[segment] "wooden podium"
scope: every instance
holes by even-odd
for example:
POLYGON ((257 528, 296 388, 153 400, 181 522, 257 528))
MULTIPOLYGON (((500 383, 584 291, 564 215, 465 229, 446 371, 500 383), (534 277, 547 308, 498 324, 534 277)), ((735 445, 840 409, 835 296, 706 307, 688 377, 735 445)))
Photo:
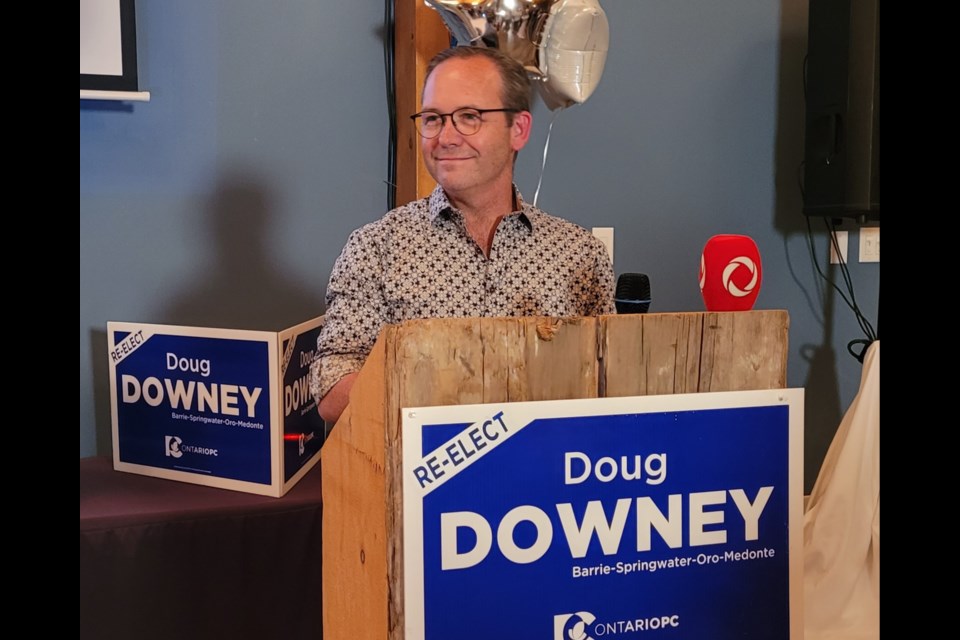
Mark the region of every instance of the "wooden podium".
POLYGON ((607 316, 596 318, 479 318, 419 320, 385 328, 356 381, 349 405, 322 449, 323 499, 323 625, 325 640, 379 639, 402 640, 404 636, 402 492, 401 479, 401 408, 408 407, 785 388, 789 318, 786 310, 725 313, 686 313, 607 316))

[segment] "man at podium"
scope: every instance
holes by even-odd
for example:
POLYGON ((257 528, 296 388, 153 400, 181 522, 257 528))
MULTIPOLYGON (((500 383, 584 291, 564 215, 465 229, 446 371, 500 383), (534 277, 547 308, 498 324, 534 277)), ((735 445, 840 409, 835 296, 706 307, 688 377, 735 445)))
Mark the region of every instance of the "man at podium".
POLYGON ((522 65, 498 50, 480 47, 457 47, 439 53, 428 65, 421 112, 410 117, 417 123, 425 165, 438 185, 429 196, 389 211, 380 219, 353 232, 332 270, 326 296, 327 312, 311 374, 311 388, 323 419, 334 422, 345 408, 353 382, 384 325, 420 318, 486 316, 584 316, 614 313, 612 265, 604 245, 583 227, 550 215, 524 201, 513 181, 514 157, 528 142, 532 126, 530 81, 522 65))

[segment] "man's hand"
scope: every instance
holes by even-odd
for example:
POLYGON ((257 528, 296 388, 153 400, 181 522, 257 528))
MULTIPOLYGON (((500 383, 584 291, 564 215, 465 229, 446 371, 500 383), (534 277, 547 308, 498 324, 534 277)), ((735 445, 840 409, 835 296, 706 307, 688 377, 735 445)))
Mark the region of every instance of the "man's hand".
POLYGON ((322 418, 327 422, 334 423, 338 420, 349 401, 349 395, 358 373, 355 372, 347 375, 340 379, 320 401, 318 405, 319 412, 322 418))

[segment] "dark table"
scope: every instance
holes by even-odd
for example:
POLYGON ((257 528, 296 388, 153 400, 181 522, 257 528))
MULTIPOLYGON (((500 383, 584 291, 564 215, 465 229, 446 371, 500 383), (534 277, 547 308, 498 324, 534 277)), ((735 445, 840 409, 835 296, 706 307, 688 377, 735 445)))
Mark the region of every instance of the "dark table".
POLYGON ((272 498, 113 471, 109 457, 80 459, 80 638, 85 639, 175 639, 254 638, 258 640, 307 638, 317 640, 322 637, 321 473, 319 463, 284 498, 272 498))

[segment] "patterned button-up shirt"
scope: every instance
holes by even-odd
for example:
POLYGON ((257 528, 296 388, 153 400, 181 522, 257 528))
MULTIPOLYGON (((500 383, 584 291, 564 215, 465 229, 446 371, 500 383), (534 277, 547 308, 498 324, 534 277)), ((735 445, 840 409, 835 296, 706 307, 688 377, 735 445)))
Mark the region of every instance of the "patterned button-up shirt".
POLYGON ((437 187, 429 197, 404 205, 353 232, 334 267, 327 290, 325 322, 318 339, 317 358, 312 365, 311 390, 319 401, 341 377, 359 370, 384 325, 420 318, 487 316, 589 316, 613 313, 613 270, 605 246, 582 227, 550 215, 529 204, 515 191, 518 210, 500 220, 488 258, 468 233, 462 214, 452 206, 441 187, 437 187))

